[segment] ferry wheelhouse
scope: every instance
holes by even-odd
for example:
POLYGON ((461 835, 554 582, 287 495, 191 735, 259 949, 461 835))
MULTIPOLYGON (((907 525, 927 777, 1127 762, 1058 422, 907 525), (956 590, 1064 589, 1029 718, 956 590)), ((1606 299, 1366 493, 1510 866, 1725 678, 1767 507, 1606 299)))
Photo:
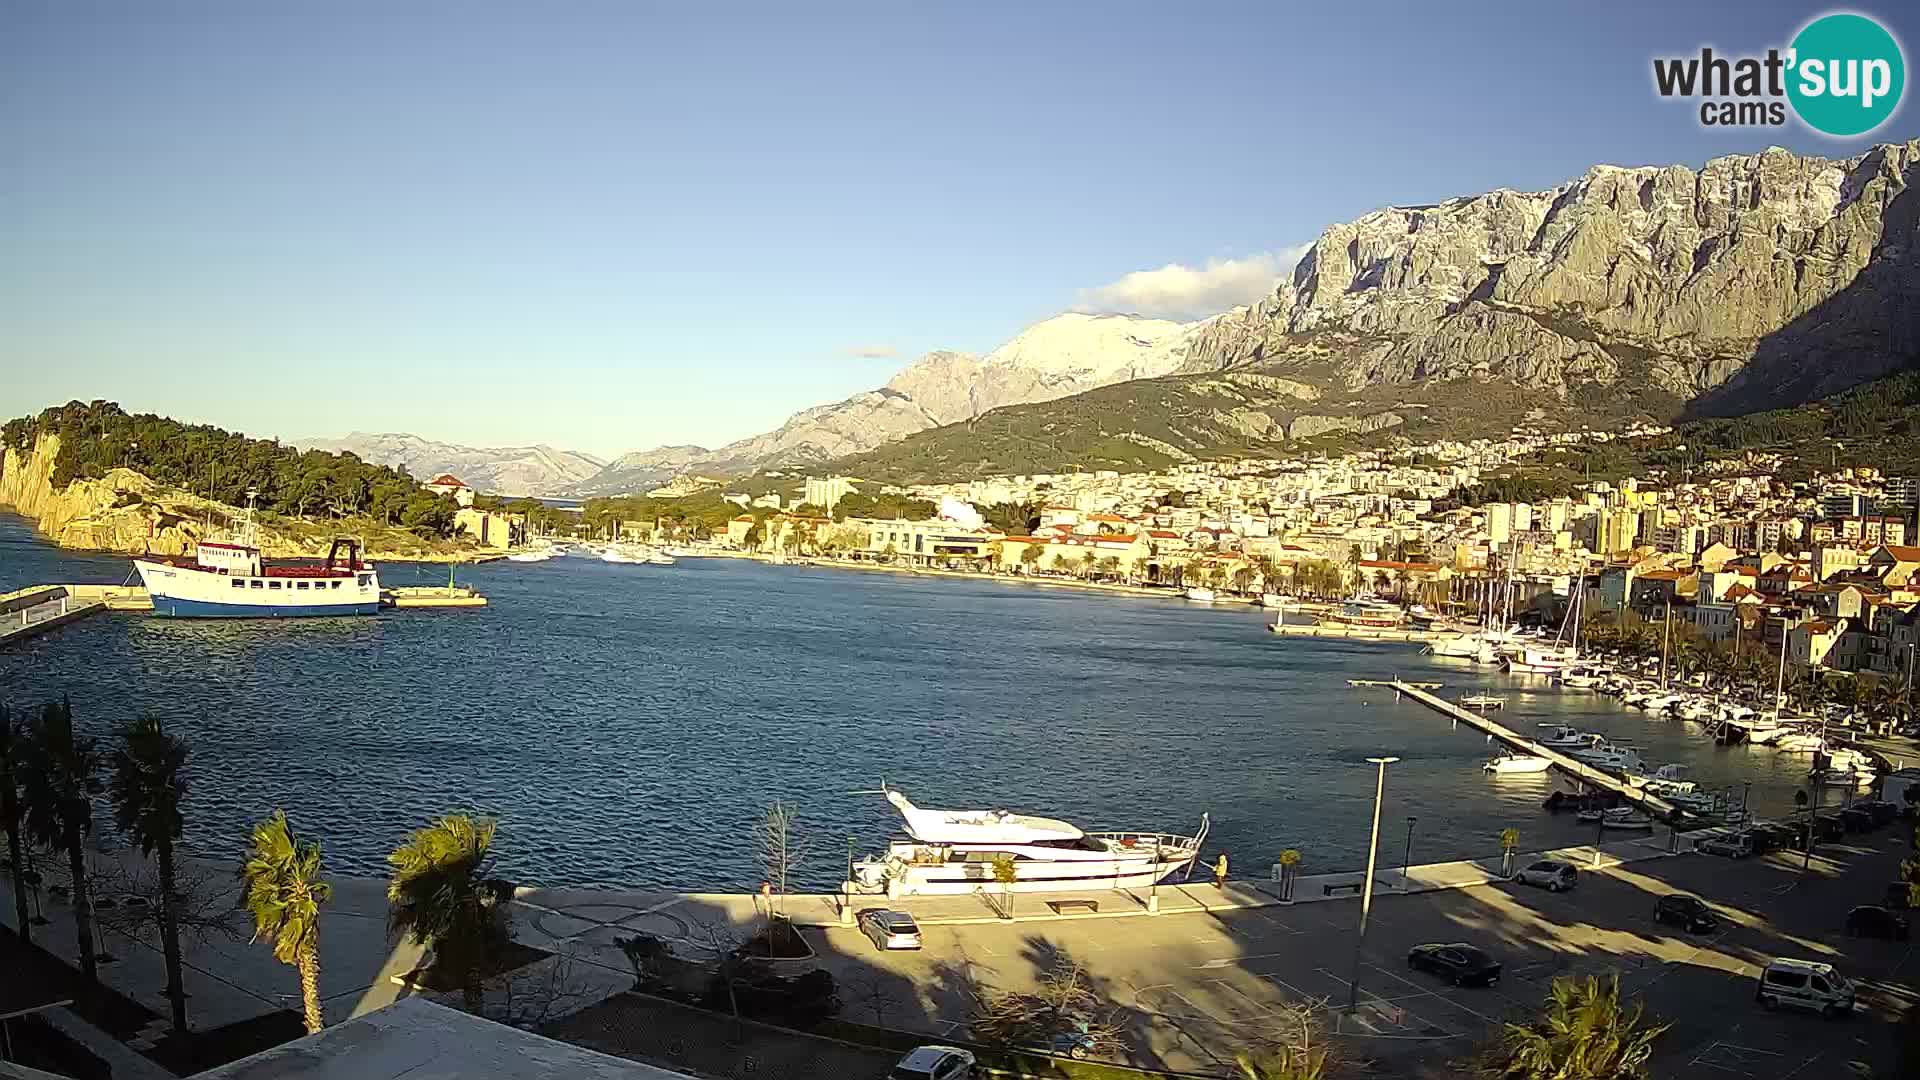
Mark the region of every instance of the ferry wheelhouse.
POLYGON ((855 888, 894 896, 968 894, 983 890, 998 892, 1009 887, 996 881, 994 867, 997 860, 1010 857, 1015 873, 1013 892, 1143 888, 1191 866, 1198 857, 1210 824, 1204 814, 1198 832, 1190 836, 1151 833, 1085 832, 1067 821, 1004 811, 951 811, 919 808, 897 789, 881 789, 904 818, 908 838, 891 842, 885 855, 853 865, 855 888))
POLYGON ((367 615, 376 613, 381 602, 376 568, 363 561, 358 541, 343 538, 334 540, 324 563, 275 563, 261 558, 248 509, 242 515, 231 541, 199 543, 193 557, 140 556, 132 562, 150 595, 155 614, 173 617, 277 617, 367 615))

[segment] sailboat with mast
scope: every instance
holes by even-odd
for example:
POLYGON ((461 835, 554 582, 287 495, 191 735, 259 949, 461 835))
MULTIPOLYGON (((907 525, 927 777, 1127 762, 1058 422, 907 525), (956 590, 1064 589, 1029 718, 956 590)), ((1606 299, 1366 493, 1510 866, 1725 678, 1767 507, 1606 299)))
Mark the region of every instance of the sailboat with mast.
POLYGON ((1584 572, 1574 580, 1567 613, 1551 645, 1528 645, 1522 648, 1518 655, 1506 655, 1503 661, 1506 670, 1513 674, 1558 675, 1574 667, 1578 659, 1578 640, 1584 602, 1584 572), (1571 641, 1566 647, 1560 644, 1562 638, 1571 627, 1571 641))

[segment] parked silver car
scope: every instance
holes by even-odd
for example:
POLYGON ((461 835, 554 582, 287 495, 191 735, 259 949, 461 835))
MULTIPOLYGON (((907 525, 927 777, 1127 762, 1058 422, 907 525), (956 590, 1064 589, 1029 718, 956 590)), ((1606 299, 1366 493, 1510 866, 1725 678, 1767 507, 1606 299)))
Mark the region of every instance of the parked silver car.
POLYGON ((1513 880, 1522 884, 1543 887, 1555 892, 1573 888, 1577 884, 1578 872, 1571 864, 1554 860, 1538 860, 1515 872, 1513 880))
POLYGON ((885 909, 865 909, 858 914, 858 926, 882 950, 916 950, 922 948, 922 939, 918 925, 909 913, 885 909))
POLYGON ((972 1080, 974 1075, 975 1057, 968 1051, 953 1047, 937 1045, 917 1047, 897 1063, 889 1074, 890 1080, 972 1080))

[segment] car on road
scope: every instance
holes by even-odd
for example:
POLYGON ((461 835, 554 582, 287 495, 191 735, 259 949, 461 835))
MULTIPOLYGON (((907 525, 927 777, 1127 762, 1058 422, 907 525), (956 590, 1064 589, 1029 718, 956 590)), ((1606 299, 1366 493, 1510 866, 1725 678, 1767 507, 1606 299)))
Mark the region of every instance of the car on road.
POLYGON ((1417 945, 1409 951, 1407 962, 1410 969, 1428 972, 1442 977, 1459 986, 1490 986, 1498 982, 1502 969, 1501 963, 1482 949, 1467 943, 1430 944, 1417 945))
POLYGON ((1696 850, 1706 853, 1731 858, 1744 858, 1755 854, 1756 847, 1753 835, 1749 833, 1738 833, 1719 835, 1703 839, 1696 844, 1696 850))
POLYGON ((975 1056, 967 1050, 943 1045, 928 1045, 916 1048, 900 1060, 889 1073, 889 1080, 971 1080, 975 1075, 975 1056))
POLYGON ((887 909, 865 909, 858 914, 858 923, 862 931, 882 950, 916 950, 922 948, 922 939, 918 925, 909 913, 887 909))
POLYGON ((1884 800, 1871 800, 1854 803, 1856 808, 1865 810, 1872 814, 1875 821, 1878 825, 1886 825, 1899 818, 1902 812, 1902 807, 1892 802, 1884 800))
POLYGON ((1577 883, 1577 869, 1570 864, 1554 860, 1541 860, 1530 863, 1515 873, 1513 880, 1519 883, 1543 887, 1550 891, 1557 892, 1573 888, 1577 883))
POLYGON ((1769 961, 1762 970, 1756 988, 1756 998, 1764 1008, 1793 1007, 1817 1011, 1830 1018, 1848 1015, 1854 1010, 1856 990, 1852 983, 1828 964, 1785 958, 1776 958, 1769 961))
POLYGON ((1794 849, 1804 831, 1789 823, 1771 822, 1756 823, 1747 831, 1754 836, 1756 853, 1761 853, 1794 849))
POLYGON ((1673 893, 1659 897, 1654 906, 1653 917, 1656 922, 1677 925, 1690 932, 1712 932, 1720 923, 1711 908, 1697 897, 1681 893, 1673 893))
POLYGON ((1851 807, 1839 811, 1838 816, 1848 833, 1863 833, 1873 831, 1879 825, 1871 811, 1860 807, 1851 807))
POLYGON ((1849 910, 1845 920, 1845 928, 1848 935, 1903 941, 1907 940, 1909 931, 1908 919, 1883 907, 1874 905, 1861 905, 1849 910))

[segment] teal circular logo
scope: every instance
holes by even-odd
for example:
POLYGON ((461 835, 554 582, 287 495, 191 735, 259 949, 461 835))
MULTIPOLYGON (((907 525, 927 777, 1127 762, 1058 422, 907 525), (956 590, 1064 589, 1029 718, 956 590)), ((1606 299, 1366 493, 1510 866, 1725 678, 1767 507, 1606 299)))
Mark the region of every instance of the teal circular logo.
POLYGON ((1829 136, 1850 137, 1869 133, 1887 120, 1899 105, 1904 89, 1904 57, 1898 41, 1875 20, 1858 14, 1838 13, 1819 17, 1802 29, 1792 42, 1792 57, 1787 92, 1795 112, 1810 127, 1829 136))

